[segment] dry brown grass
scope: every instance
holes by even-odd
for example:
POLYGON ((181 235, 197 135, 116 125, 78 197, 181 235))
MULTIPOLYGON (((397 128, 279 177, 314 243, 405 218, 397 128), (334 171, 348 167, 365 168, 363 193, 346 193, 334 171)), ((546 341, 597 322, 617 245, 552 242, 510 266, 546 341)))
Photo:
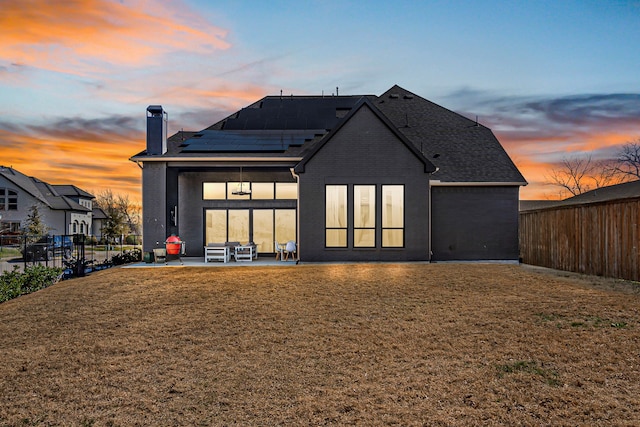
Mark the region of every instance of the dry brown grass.
POLYGON ((563 276, 517 265, 473 264, 350 264, 344 265, 303 265, 293 268, 272 267, 113 269, 68 281, 0 305, 0 424, 5 425, 403 425, 640 425, 640 298, 631 284, 569 275, 563 276))

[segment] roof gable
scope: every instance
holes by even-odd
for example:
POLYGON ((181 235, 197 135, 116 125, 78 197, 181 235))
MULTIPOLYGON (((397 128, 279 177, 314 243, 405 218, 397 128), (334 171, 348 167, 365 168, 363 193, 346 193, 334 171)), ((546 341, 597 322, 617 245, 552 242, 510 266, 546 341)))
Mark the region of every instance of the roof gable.
POLYGON ((72 185, 52 185, 34 177, 29 177, 14 169, 9 167, 0 166, 0 175, 4 177, 21 189, 37 199, 51 209, 56 210, 73 210, 86 212, 90 210, 65 195, 58 192, 59 188, 66 192, 72 192, 87 195, 82 197, 87 197, 94 198, 90 194, 72 185))
POLYGON ((41 202, 48 206, 50 205, 46 197, 42 193, 38 187, 39 180, 25 175, 11 167, 0 166, 0 174, 6 179, 41 202))
POLYGON ((375 107, 368 98, 363 97, 339 123, 336 127, 331 130, 323 139, 314 146, 294 168, 296 173, 304 173, 305 166, 343 127, 365 106, 369 108, 373 113, 404 145, 412 153, 423 163, 425 173, 433 173, 437 168, 417 150, 415 146, 401 133, 397 129, 390 120, 375 107))

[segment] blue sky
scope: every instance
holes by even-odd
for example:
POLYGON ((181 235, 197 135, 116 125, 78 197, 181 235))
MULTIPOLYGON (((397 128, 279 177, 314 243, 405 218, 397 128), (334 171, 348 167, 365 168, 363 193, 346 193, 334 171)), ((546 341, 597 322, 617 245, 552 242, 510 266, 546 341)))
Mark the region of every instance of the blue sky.
POLYGON ((380 94, 396 83, 421 96, 491 127, 530 183, 521 193, 523 198, 557 197, 557 190, 545 184, 545 173, 564 157, 592 153, 598 158, 612 157, 622 144, 640 138, 640 1, 269 1, 92 1, 0 0, 0 88, 0 162, 53 183, 73 183, 95 193, 107 188, 139 198, 140 170, 127 159, 144 148, 145 108, 151 104, 162 104, 169 113, 170 131, 200 129, 268 94, 332 94, 338 86, 340 95, 380 94))

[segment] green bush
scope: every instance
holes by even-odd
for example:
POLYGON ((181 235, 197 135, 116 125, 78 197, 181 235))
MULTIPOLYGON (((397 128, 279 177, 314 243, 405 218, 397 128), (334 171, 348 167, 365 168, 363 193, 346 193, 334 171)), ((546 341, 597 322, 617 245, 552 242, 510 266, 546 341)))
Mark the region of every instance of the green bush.
POLYGON ((141 244, 141 241, 140 236, 136 235, 127 235, 125 238, 125 244, 130 245, 134 245, 141 244))
POLYGON ((130 263, 138 262, 142 260, 142 254, 141 250, 136 248, 132 250, 123 252, 124 253, 114 255, 111 260, 114 265, 120 265, 130 263))
POLYGON ((24 272, 20 272, 18 266, 14 267, 13 271, 5 271, 0 277, 0 303, 50 286, 58 281, 62 276, 62 268, 57 267, 53 268, 37 264, 25 268, 24 272))

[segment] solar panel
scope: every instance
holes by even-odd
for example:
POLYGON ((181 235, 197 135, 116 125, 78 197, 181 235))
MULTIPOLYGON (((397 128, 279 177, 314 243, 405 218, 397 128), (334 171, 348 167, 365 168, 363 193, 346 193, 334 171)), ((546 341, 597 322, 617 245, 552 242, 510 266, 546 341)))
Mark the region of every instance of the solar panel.
POLYGON ((322 134, 327 133, 323 130, 264 130, 258 131, 254 130, 248 131, 204 130, 194 135, 182 143, 183 148, 182 152, 250 152, 254 151, 259 152, 284 152, 291 146, 302 146, 304 142, 313 138, 317 134, 322 134))

